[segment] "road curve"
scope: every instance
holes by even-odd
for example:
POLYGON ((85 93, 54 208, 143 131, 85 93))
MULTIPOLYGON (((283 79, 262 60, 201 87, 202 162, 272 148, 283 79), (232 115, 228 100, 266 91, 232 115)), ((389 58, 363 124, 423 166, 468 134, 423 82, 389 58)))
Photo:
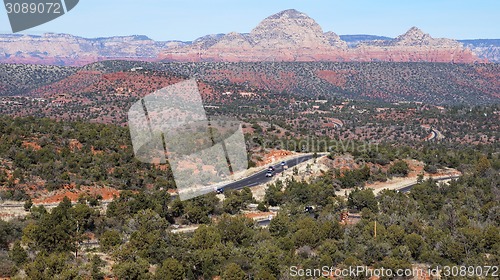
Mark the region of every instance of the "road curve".
MULTIPOLYGON (((266 168, 250 176, 223 186, 221 187, 225 190, 236 190, 241 189, 245 187, 251 187, 267 183, 267 182, 271 181, 272 177, 266 177, 266 173, 269 166, 273 166, 275 169, 274 176, 283 172, 284 170, 280 163, 275 165, 264 166, 266 168)), ((301 163, 313 158, 313 154, 309 154, 285 161, 286 165, 291 168, 301 163)))
MULTIPOLYGON (((414 186, 418 184, 419 183, 415 182, 410 185, 402 187, 396 190, 403 193, 406 193, 410 191, 414 186)), ((452 175, 452 176, 437 178, 432 178, 433 180, 438 181, 443 181, 452 179, 456 179, 460 177, 460 175, 452 175)))

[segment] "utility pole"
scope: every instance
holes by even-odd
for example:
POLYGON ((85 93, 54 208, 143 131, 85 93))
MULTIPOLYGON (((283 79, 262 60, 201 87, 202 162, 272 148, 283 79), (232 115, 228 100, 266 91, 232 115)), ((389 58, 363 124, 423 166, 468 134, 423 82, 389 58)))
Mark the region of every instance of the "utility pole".
POLYGON ((79 228, 79 222, 77 219, 77 224, 76 239, 75 254, 75 260, 79 259, 78 258, 78 254, 79 240, 78 236, 79 228))

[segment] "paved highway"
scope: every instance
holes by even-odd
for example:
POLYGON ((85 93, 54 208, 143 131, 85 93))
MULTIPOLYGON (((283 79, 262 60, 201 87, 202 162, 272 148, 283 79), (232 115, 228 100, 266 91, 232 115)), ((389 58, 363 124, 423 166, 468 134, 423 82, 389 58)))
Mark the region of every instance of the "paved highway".
MULTIPOLYGON (((264 184, 272 180, 272 177, 266 177, 266 173, 269 166, 275 167, 274 176, 276 176, 284 171, 284 168, 279 164, 266 166, 263 170, 256 173, 248 177, 223 186, 222 188, 225 190, 234 190, 241 189, 245 187, 250 187, 258 185, 264 184)), ((285 162, 288 168, 291 168, 301 163, 313 158, 313 155, 305 155, 286 161, 285 162)), ((319 158, 321 155, 318 155, 319 158)))
MULTIPOLYGON (((407 186, 400 188, 396 190, 403 193, 406 193, 410 191, 414 186, 418 184, 418 183, 415 182, 407 186)), ((452 176, 437 178, 433 178, 433 180, 438 181, 443 181, 453 179, 457 179, 461 176, 457 175, 452 175, 452 176)))

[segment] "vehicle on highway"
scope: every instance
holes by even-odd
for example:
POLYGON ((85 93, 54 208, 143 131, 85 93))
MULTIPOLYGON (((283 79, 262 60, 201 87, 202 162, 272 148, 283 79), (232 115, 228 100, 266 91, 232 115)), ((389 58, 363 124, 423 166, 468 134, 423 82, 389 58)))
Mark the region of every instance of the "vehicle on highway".
POLYGON ((216 191, 217 194, 222 194, 224 192, 223 188, 217 188, 216 191))
POLYGON ((317 208, 314 206, 307 206, 304 208, 304 212, 310 213, 315 212, 313 211, 317 208))
POLYGON ((269 170, 266 172, 266 177, 272 177, 274 174, 274 172, 269 170))
POLYGON ((276 169, 272 166, 269 166, 268 169, 268 171, 270 171, 274 172, 275 170, 276 169))

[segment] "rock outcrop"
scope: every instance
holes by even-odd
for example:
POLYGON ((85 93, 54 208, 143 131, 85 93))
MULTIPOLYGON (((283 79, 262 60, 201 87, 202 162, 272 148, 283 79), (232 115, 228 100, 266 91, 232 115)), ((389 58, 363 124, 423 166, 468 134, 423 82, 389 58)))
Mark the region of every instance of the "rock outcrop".
POLYGON ((348 48, 348 44, 332 31, 324 33, 321 27, 314 20, 303 13, 293 10, 286 10, 265 19, 248 34, 231 33, 217 38, 218 42, 204 47, 197 45, 172 48, 166 50, 160 54, 160 59, 168 61, 228 61, 232 62, 241 61, 356 61, 364 62, 377 61, 412 62, 422 61, 437 62, 471 63, 484 60, 455 40, 440 38, 433 38, 414 26, 404 34, 392 40, 376 40, 359 44, 353 48, 348 48))
POLYGON ((218 42, 211 44, 196 44, 196 40, 191 46, 168 49, 160 54, 160 59, 171 61, 294 61, 318 61, 327 59, 333 54, 341 52, 347 49, 347 44, 341 40, 339 36, 332 32, 324 33, 320 25, 305 14, 294 10, 286 10, 265 19, 248 34, 230 33, 224 36, 210 37, 218 42))

